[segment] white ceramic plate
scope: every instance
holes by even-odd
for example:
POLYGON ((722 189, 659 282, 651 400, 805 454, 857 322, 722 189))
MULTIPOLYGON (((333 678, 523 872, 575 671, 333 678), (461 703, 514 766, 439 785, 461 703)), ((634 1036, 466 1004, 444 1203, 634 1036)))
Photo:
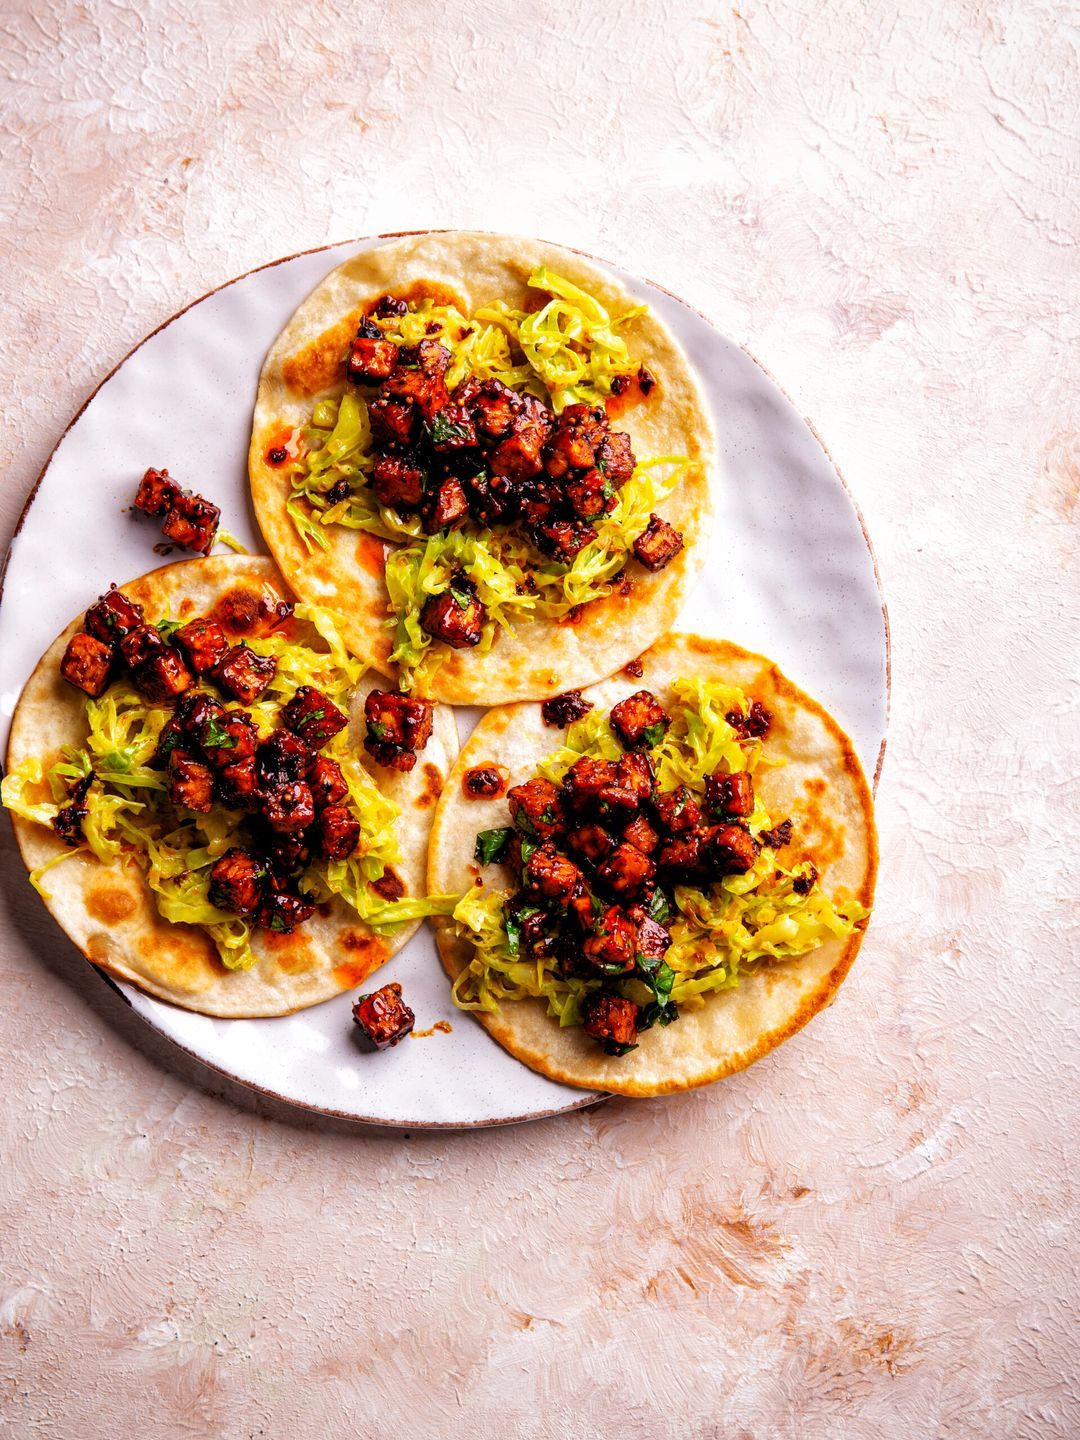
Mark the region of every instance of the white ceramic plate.
MULTIPOLYGON (((245 275, 198 301, 148 337, 103 383, 60 440, 28 505, 8 555, 0 616, 0 695, 3 745, 20 688, 51 639, 110 582, 124 582, 152 568, 154 529, 125 510, 147 465, 162 466, 221 505, 224 524, 255 552, 263 549, 247 499, 246 461, 251 413, 262 357, 302 299, 345 255, 385 243, 378 237, 295 256, 245 275)), ((767 373, 684 302, 655 286, 615 270, 676 332, 703 380, 721 445, 715 540, 702 582, 676 627, 726 637, 764 653, 828 707, 848 730, 869 774, 875 778, 883 751, 888 701, 888 631, 872 551, 854 503, 820 442, 767 373)), ((398 1126, 474 1126, 534 1118, 595 1103, 601 1097, 553 1083, 517 1063, 451 1004, 431 934, 426 926, 378 976, 401 981, 422 1030, 447 1020, 453 1030, 410 1040, 384 1055, 363 1055, 354 1044, 348 995, 289 1017, 267 1020, 216 1020, 166 1005, 125 984, 117 987, 138 1013, 182 1048, 245 1084, 312 1109, 398 1126)), ((463 740, 477 713, 458 711, 463 740)))

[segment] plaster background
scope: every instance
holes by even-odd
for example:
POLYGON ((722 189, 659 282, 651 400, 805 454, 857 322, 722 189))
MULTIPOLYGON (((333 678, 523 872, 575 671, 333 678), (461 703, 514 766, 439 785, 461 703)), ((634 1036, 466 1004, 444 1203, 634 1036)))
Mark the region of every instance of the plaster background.
POLYGON ((607 1106, 524 1128, 459 1135, 371 1133, 258 1102, 158 1043, 58 936, 28 889, 5 822, 0 897, 0 1040, 8 1061, 0 1101, 0 1421, 14 1437, 560 1436, 748 1440, 907 1436, 1065 1437, 1078 1433, 1074 1152, 1078 1110, 1075 986, 1077 348, 1078 18, 1066 0, 912 3, 585 4, 306 3, 244 6, 2 1, 0 8, 0 260, 5 275, 1 527, 5 537, 68 416, 141 335, 208 288, 280 254, 366 232, 442 225, 530 231, 605 255, 678 291, 765 362, 822 432, 864 511, 881 564, 894 636, 894 717, 878 803, 884 866, 875 925, 837 1005, 746 1075, 684 1098, 607 1106))

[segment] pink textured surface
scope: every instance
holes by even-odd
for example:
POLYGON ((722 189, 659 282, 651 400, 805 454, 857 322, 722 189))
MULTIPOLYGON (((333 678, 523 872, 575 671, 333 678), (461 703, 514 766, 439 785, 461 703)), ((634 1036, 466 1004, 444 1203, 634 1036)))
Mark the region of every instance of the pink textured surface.
POLYGON ((2 523, 8 533, 48 449, 87 391, 147 330, 208 287, 278 254, 354 234, 435 224, 536 232, 610 256, 684 294, 766 362, 829 441, 874 534, 893 619, 895 693, 891 739, 879 800, 884 877, 873 931, 837 1005, 747 1075, 684 1099, 620 1103, 521 1130, 405 1137, 316 1122, 233 1091, 154 1040, 57 937, 23 881, 4 825, 1 1040, 9 1062, 0 1107, 0 1412, 13 1436, 434 1436, 816 1437, 1069 1436, 1080 1430, 1075 1374, 1077 1284, 1071 1163, 1077 1128, 1073 931, 1076 788, 1064 752, 1075 731, 1077 432, 1077 33, 1061 0, 974 5, 752 4, 738 11, 667 3, 636 7, 383 4, 220 7, 9 5, 0 21, 5 370, 2 523))

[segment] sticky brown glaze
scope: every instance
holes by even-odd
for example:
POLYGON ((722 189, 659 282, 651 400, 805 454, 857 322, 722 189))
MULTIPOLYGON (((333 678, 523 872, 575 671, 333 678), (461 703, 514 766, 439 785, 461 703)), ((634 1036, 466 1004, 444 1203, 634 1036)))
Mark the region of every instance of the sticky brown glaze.
POLYGON ((293 619, 293 605, 272 593, 255 590, 245 586, 237 586, 224 594, 205 618, 218 624, 228 635, 236 637, 258 638, 273 634, 294 638, 296 629, 293 619))
POLYGON ((543 723, 551 728, 564 728, 584 717, 593 707, 593 703, 583 698, 580 690, 574 689, 542 702, 541 710, 543 723))
POLYGON ((492 764, 481 764, 466 771, 462 780, 462 789, 468 799, 483 799, 498 798, 506 792, 506 780, 498 767, 492 764))

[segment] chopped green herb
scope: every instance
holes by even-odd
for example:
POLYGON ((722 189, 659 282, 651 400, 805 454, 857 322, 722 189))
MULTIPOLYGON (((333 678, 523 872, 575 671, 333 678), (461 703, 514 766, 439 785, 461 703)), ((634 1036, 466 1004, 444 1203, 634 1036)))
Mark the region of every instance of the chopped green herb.
POLYGON ((156 622, 156 628, 161 635, 166 641, 171 640, 176 633, 181 627, 181 622, 177 620, 163 619, 156 622))
POLYGON ((202 742, 204 746, 225 749, 236 748, 237 738, 231 734, 219 723, 216 717, 212 716, 209 721, 202 742))
POLYGON ((603 976, 613 978, 624 978, 626 973, 622 965, 614 962, 597 964, 594 962, 593 967, 597 973, 603 976))
POLYGON ((516 957, 520 951, 520 943, 522 927, 522 921, 538 913, 538 908, 533 906, 527 906, 515 911, 507 911, 505 919, 505 929, 507 940, 507 948, 512 957, 516 957))
POLYGON ((466 443, 470 438, 469 427, 463 424, 451 422, 441 410, 436 414, 429 427, 429 431, 432 442, 437 445, 455 441, 466 443))
POLYGON ((660 1003, 666 1002, 670 996, 675 977, 673 969, 662 959, 652 958, 638 952, 635 957, 638 976, 653 990, 656 1000, 660 1003))
POLYGON ((161 733, 158 746, 158 754, 163 759, 167 759, 174 749, 181 743, 182 737, 178 729, 169 730, 167 726, 161 733))
POLYGON ((505 930, 508 952, 513 958, 518 956, 520 949, 521 926, 519 917, 508 912, 505 919, 505 930))
POLYGON ((663 740, 667 730, 668 724, 667 720, 655 722, 644 729, 643 736, 645 744, 648 748, 653 748, 663 740))
POLYGON ((662 889, 656 888, 648 904, 648 912, 651 918, 661 924, 665 924, 670 918, 671 913, 669 901, 662 889))
POLYGON ((670 996, 674 981, 674 971, 665 962, 661 961, 652 978, 652 984, 658 998, 666 999, 670 996))
POLYGON ((505 853, 509 842, 514 832, 512 827, 502 827, 479 832, 476 838, 474 857, 480 864, 489 864, 500 860, 505 853))
POLYGON ((652 1002, 642 1010, 638 1023, 639 1031, 646 1030, 656 1024, 665 1027, 679 1018, 678 1006, 673 1002, 662 1003, 652 1002))

